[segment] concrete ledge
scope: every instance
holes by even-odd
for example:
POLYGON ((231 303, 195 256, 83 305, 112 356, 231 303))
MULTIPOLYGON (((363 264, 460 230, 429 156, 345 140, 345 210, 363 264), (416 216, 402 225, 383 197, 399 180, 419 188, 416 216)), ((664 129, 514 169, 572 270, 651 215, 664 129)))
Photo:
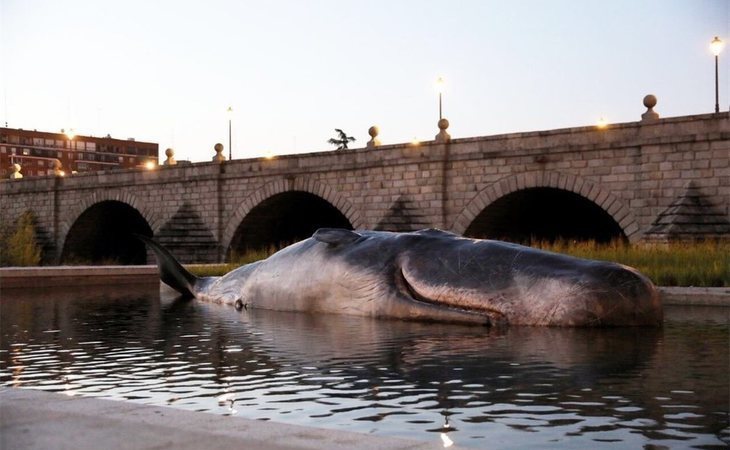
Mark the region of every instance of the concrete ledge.
POLYGON ((661 298, 664 305, 686 305, 709 306, 725 306, 730 307, 730 287, 713 288, 695 287, 659 287, 661 298))
POLYGON ((0 392, 0 449, 108 449, 225 449, 246 448, 266 450, 373 449, 377 450, 400 449, 432 449, 441 447, 438 434, 433 434, 434 442, 427 442, 381 437, 357 433, 306 427, 187 411, 164 407, 149 406, 128 402, 75 397, 33 390, 8 388, 0 392))
POLYGON ((64 266, 42 267, 18 267, 0 268, 0 288, 49 287, 75 285, 124 284, 133 283, 137 284, 146 283, 153 283, 159 280, 158 266, 150 265, 116 265, 114 266, 64 266))

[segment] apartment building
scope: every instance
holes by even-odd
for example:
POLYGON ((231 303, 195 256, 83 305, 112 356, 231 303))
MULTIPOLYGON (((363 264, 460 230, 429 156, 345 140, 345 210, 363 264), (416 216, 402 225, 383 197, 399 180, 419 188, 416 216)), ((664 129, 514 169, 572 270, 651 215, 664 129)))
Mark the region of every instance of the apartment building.
POLYGON ((108 137, 95 137, 78 135, 68 132, 59 133, 9 128, 0 128, 0 169, 4 179, 12 172, 12 165, 17 163, 22 167, 21 171, 24 177, 52 175, 57 159, 61 164, 61 169, 67 174, 126 168, 144 167, 149 162, 158 163, 159 147, 157 143, 142 142, 131 139, 124 140, 108 137))

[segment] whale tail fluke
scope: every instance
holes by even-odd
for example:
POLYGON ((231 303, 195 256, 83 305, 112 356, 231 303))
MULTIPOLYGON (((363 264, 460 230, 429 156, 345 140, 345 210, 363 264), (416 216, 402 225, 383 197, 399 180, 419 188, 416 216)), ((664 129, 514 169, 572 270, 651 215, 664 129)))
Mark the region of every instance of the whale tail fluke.
POLYGON ((194 297, 194 287, 198 279, 197 277, 186 270, 174 257, 170 252, 155 241, 146 236, 135 234, 135 236, 147 245, 156 255, 161 281, 168 285, 183 295, 190 297, 194 297))

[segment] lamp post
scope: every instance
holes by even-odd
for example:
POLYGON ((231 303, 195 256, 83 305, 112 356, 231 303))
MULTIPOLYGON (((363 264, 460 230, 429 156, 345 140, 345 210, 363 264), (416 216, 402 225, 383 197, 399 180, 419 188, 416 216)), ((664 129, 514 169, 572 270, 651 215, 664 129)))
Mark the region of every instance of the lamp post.
POLYGON ((232 159, 232 115, 233 111, 232 107, 229 106, 227 110, 228 117, 229 145, 229 161, 233 160, 232 159))
POLYGON ((716 35, 710 44, 710 48, 715 57, 715 113, 719 113, 719 76, 718 65, 719 56, 724 46, 724 42, 718 37, 716 35))
POLYGON ((72 167, 72 163, 75 159, 75 153, 72 149, 72 142, 76 135, 73 128, 70 128, 66 130, 61 130, 63 134, 67 137, 68 143, 68 152, 67 154, 69 171, 70 169, 73 173, 72 167))
POLYGON ((444 85, 444 81, 443 77, 439 76, 436 81, 436 88, 438 93, 439 109, 439 119, 440 121, 443 117, 442 110, 442 96, 444 85))

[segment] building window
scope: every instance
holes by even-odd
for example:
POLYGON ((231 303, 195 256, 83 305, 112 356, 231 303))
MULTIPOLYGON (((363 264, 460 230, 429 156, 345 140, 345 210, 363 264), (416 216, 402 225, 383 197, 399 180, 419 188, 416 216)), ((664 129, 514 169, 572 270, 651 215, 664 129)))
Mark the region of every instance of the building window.
POLYGON ((10 153, 13 155, 17 154, 16 153, 16 148, 12 147, 10 153))
POLYGON ((30 155, 30 150, 28 148, 23 148, 22 153, 22 154, 26 156, 30 155))
POLYGON ((7 148, 4 146, 0 146, 0 153, 6 154, 5 153, 7 152, 7 148))
POLYGON ((64 153, 60 151, 58 152, 57 153, 57 158, 60 159, 62 158, 63 154, 64 153))
POLYGON ((124 158, 121 156, 119 156, 118 159, 119 163, 123 163, 124 162, 124 158))
POLYGON ((95 151, 96 149, 96 144, 93 142, 87 142, 86 145, 86 149, 90 151, 95 151))

